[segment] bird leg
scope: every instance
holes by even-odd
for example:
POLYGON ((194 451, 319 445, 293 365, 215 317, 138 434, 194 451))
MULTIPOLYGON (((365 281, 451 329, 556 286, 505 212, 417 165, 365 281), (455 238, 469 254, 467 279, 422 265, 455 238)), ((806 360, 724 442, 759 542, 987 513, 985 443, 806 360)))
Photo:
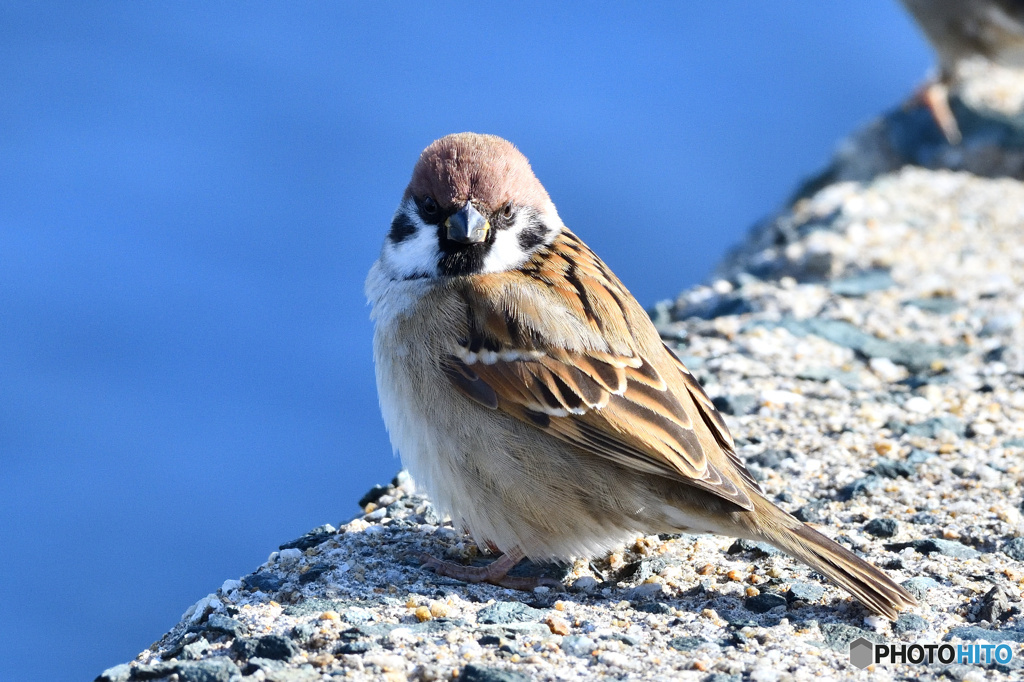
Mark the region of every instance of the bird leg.
POLYGON ((523 557, 508 553, 504 554, 486 566, 467 566, 438 559, 426 553, 413 554, 428 570, 432 570, 439 575, 453 578, 470 583, 479 583, 484 582, 511 589, 529 591, 540 586, 552 587, 561 586, 561 582, 549 578, 530 576, 519 577, 507 575, 523 557))
POLYGON ((962 140, 962 135, 949 103, 949 93, 947 85, 937 78, 927 83, 911 98, 910 102, 922 104, 929 112, 937 125, 950 145, 958 145, 962 140))

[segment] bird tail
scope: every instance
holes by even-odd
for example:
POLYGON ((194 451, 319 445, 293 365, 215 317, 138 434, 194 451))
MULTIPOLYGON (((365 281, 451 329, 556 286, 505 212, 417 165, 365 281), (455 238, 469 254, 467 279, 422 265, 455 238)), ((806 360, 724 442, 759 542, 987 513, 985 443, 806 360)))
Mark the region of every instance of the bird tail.
POLYGON ((873 612, 894 621, 903 608, 916 605, 914 597, 881 570, 792 516, 755 493, 751 496, 756 512, 750 516, 759 518, 757 524, 746 524, 751 539, 765 541, 791 556, 807 564, 850 593, 873 612))

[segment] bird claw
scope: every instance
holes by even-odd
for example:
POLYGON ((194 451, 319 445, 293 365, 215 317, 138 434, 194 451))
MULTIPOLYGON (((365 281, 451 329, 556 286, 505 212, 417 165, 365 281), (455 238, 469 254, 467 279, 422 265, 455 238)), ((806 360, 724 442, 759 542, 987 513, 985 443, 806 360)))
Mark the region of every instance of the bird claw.
POLYGON ((422 563, 423 567, 439 575, 474 584, 486 583, 514 590, 531 591, 538 587, 563 587, 562 582, 553 579, 539 576, 509 576, 508 572, 519 562, 505 554, 486 566, 470 566, 444 561, 424 552, 417 552, 412 555, 422 563))

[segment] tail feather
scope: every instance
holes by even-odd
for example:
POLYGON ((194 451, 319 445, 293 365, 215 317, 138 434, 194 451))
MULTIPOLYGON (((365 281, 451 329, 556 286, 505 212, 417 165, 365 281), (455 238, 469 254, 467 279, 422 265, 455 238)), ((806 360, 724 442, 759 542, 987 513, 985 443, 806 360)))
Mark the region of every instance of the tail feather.
POLYGON ((795 558, 807 564, 850 593, 872 611, 894 621, 900 611, 917 603, 914 597, 890 578, 884 572, 790 515, 758 495, 754 495, 756 509, 762 519, 751 531, 755 535, 795 558), (771 519, 768 523, 763 522, 765 518, 771 519))

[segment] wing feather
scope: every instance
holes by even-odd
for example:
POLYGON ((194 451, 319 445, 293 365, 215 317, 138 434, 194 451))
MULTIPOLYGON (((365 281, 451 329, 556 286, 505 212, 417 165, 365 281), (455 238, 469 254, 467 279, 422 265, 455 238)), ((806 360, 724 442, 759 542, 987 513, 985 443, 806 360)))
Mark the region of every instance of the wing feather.
POLYGON ((606 266, 574 235, 565 230, 547 250, 541 250, 519 270, 495 280, 494 275, 467 276, 459 282, 467 310, 466 330, 456 330, 453 355, 444 362, 446 376, 459 390, 487 408, 501 410, 576 447, 631 469, 674 479, 712 493, 744 510, 754 508, 746 491, 758 485, 734 454, 734 444, 724 421, 693 376, 659 340, 648 317, 606 266), (518 276, 511 285, 509 275, 518 276))

